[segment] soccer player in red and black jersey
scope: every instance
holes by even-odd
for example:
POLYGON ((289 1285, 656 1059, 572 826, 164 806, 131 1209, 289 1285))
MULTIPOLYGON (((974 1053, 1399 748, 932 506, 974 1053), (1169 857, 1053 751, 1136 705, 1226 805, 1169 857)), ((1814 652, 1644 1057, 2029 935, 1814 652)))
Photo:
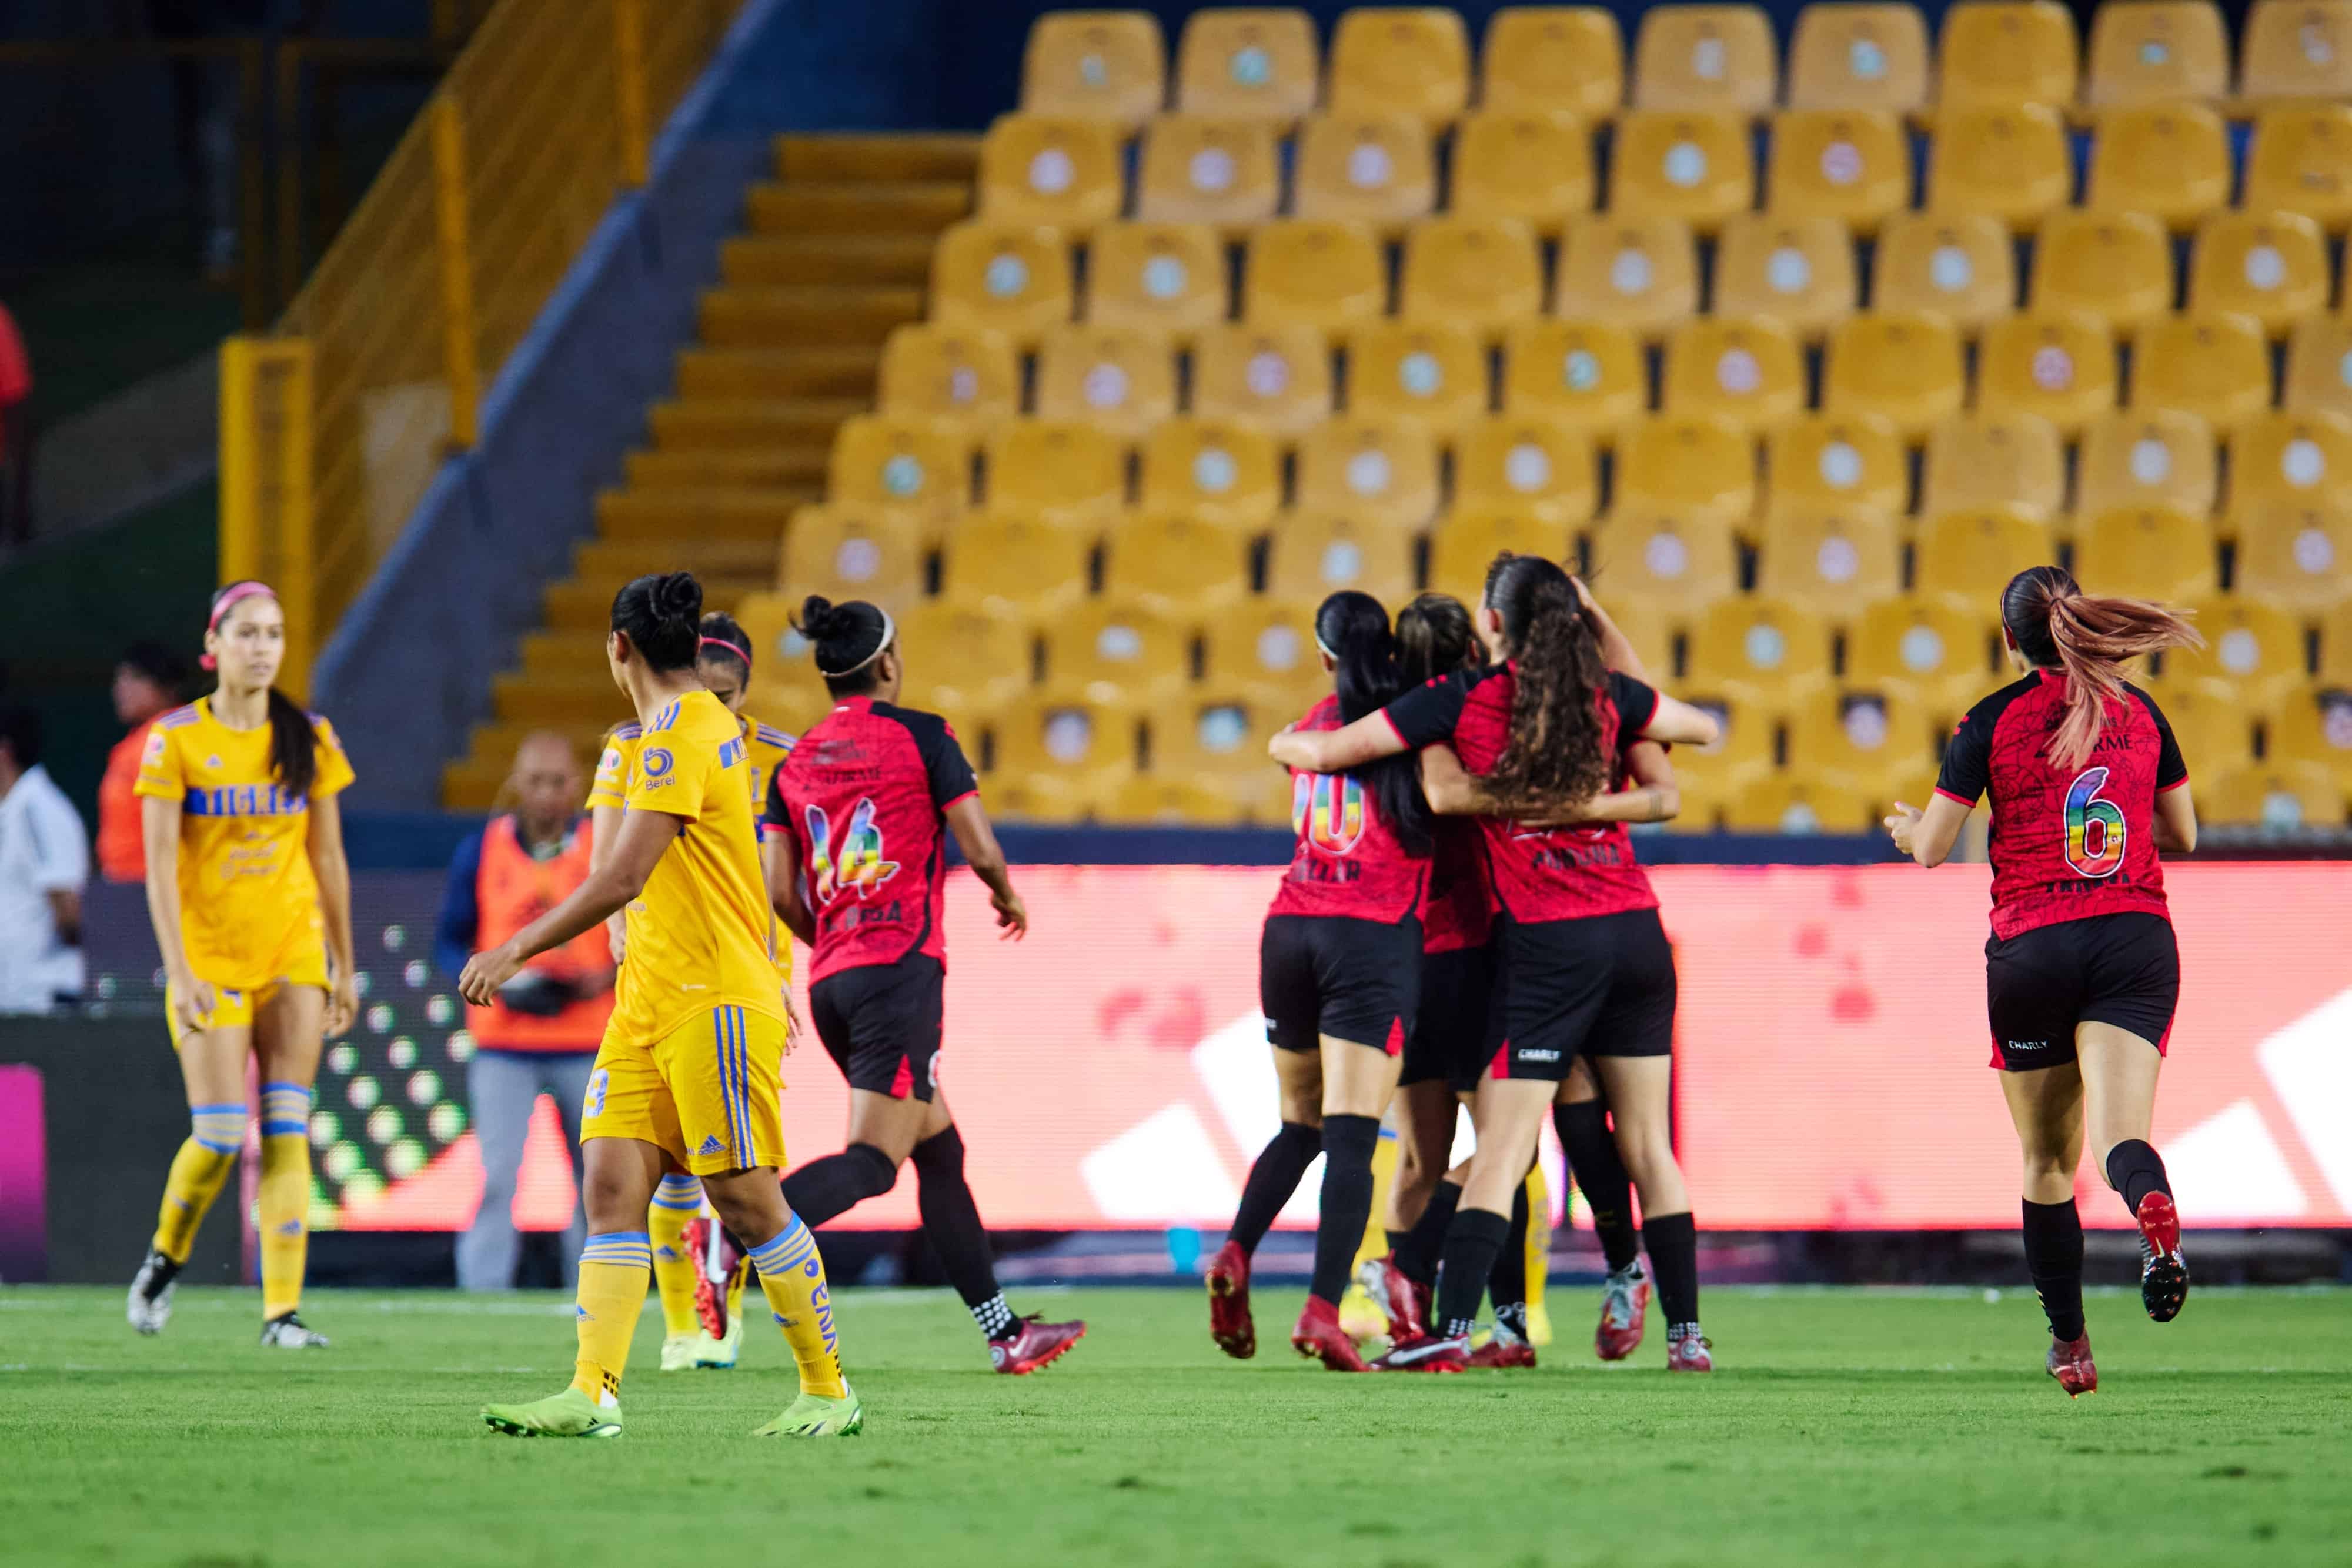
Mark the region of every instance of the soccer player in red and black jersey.
POLYGON ((792 1171, 782 1184, 792 1209, 813 1228, 894 1186, 899 1165, 912 1158, 923 1230, 986 1338, 997 1371, 1023 1375, 1055 1361, 1086 1333, 1083 1322, 1051 1323, 1013 1314, 996 1281, 991 1247, 964 1173, 965 1149, 938 1080, 943 1020, 945 842, 950 833, 988 890, 1003 936, 1018 941, 1029 921, 979 797, 974 774, 951 729, 940 716, 897 706, 904 669, 890 615, 871 603, 808 597, 797 622, 836 706, 804 735, 772 777, 762 830, 770 895, 778 916, 814 951, 810 1000, 815 1030, 853 1091, 846 1148, 792 1171))
POLYGON ((2069 573, 2039 566, 2012 578, 2000 601, 2006 648, 2023 676, 1971 707, 1948 743, 1935 795, 1924 811, 1899 803, 1885 822, 1897 847, 1925 867, 1942 863, 1978 800, 1990 792, 1991 933, 1986 947, 1991 1051, 2024 1156, 2022 1218, 2028 1266, 2053 1335, 2046 1367, 2072 1396, 2097 1386, 2082 1308, 2083 1234, 2072 1192, 2086 1141, 2142 1233, 2144 1307, 2155 1321, 2170 1321, 2183 1305, 2189 1280, 2179 1252, 2179 1219, 2163 1162, 2149 1142, 2155 1093, 2177 1002, 2180 973, 2158 852, 2194 850, 2198 828, 2185 764, 2166 718, 2147 694, 2121 678, 2126 660, 2202 643, 2182 618, 2151 602, 2085 596, 2069 573))
MULTIPOLYGON (((1625 802, 1601 803, 1634 738, 1707 744, 1717 730, 1709 716, 1606 667, 1598 632, 1569 576, 1551 561, 1503 553, 1491 568, 1476 623, 1496 664, 1427 683, 1376 715, 1333 733, 1286 732, 1269 748, 1288 766, 1330 770, 1446 742, 1476 781, 1481 848, 1496 898, 1502 1038, 1477 1092, 1479 1146, 1444 1245, 1433 1334, 1392 1350, 1384 1364, 1401 1370, 1455 1370, 1468 1364, 1468 1332, 1496 1253, 1507 1235, 1511 1197, 1533 1156, 1539 1125, 1573 1060, 1603 1036, 1643 1060, 1669 1064, 1674 1006, 1674 967, 1651 891, 1622 826, 1625 802)), ((1689 1228, 1686 1199, 1677 1210, 1662 1192, 1649 1217, 1651 1249, 1675 1345, 1669 1364, 1695 1370, 1706 1364, 1696 1313, 1695 1248, 1677 1245, 1689 1228)))

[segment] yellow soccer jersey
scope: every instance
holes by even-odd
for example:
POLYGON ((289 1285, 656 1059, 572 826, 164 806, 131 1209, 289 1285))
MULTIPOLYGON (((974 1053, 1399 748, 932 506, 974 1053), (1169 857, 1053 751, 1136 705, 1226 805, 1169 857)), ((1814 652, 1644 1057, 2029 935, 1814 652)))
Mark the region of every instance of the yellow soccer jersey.
POLYGON ((695 690, 668 705, 646 726, 628 767, 623 803, 627 811, 653 810, 680 819, 683 826, 628 910, 629 947, 606 1040, 651 1046, 694 1013, 728 1004, 779 1019, 783 1015, 771 943, 772 922, 757 844, 755 814, 744 777, 747 746, 735 717, 710 694, 695 690))
MULTIPOLYGON (((289 796, 272 781, 270 727, 234 731, 215 718, 206 698, 158 719, 150 734, 135 788, 137 796, 179 800, 184 813, 177 861, 184 944, 194 975, 218 988, 251 990, 296 970, 323 942, 317 883, 307 852, 309 800, 289 796)), ((353 772, 331 724, 316 715, 316 776, 310 798, 331 797, 352 783, 353 772)))
POLYGON ((642 739, 642 726, 635 720, 617 726, 607 737, 586 802, 586 808, 592 811, 598 807, 624 808, 628 774, 642 739))
POLYGON ((796 742, 796 737, 745 716, 740 719, 751 767, 751 791, 756 814, 764 809, 766 791, 775 771, 791 753, 796 742))

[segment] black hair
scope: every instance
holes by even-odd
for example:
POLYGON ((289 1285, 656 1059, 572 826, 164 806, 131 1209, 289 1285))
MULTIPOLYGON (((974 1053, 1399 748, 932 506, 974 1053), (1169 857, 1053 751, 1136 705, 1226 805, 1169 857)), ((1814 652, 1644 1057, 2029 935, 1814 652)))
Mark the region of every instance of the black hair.
POLYGON ((666 673, 692 667, 698 655, 703 596, 699 583, 689 571, 642 576, 625 584, 615 595, 611 612, 611 631, 625 633, 653 672, 666 673))
POLYGON ((2080 768, 2093 753, 2108 706, 2124 696, 2123 665, 2131 659, 2171 648, 2203 646, 2203 637, 2181 616, 2161 605, 2139 600, 2088 597, 2071 574, 2054 566, 2038 566, 2020 572, 2008 582, 2000 600, 2002 624, 2024 658, 2032 665, 2062 671, 2066 678, 2065 714, 2051 743, 2050 758, 2061 767, 2080 768))
POLYGON ((887 614, 868 601, 852 601, 836 604, 817 594, 806 597, 793 625, 812 645, 814 666, 823 678, 829 694, 837 697, 862 695, 875 690, 880 682, 879 656, 895 640, 895 628, 887 614))
POLYGON ((189 670, 188 663, 176 651, 158 641, 143 639, 131 644, 119 658, 118 664, 131 670, 175 698, 187 682, 189 670))
POLYGON ((702 615, 699 622, 698 639, 698 663, 704 661, 723 662, 737 666, 741 679, 748 681, 751 670, 751 639, 734 617, 723 612, 709 612, 702 615))
MULTIPOLYGON (((267 692, 267 714, 271 734, 272 776, 284 794, 294 799, 307 799, 317 775, 317 736, 315 725, 306 710, 273 685, 267 692)), ((207 622, 209 630, 216 630, 238 600, 258 596, 248 591, 259 587, 262 595, 276 600, 275 592, 254 580, 242 580, 225 585, 214 595, 207 622)))
POLYGON ((1608 674, 1596 632, 1569 576, 1546 558, 1498 553, 1487 574, 1483 599, 1501 618, 1504 642, 1514 664, 1515 685, 1508 745, 1486 779, 1487 789, 1511 806, 1587 799, 1605 789, 1608 780, 1598 701, 1608 674))
POLYGON ((1433 591, 1421 594, 1397 613, 1395 631, 1402 671, 1408 685, 1417 685, 1444 674, 1483 656, 1468 610, 1452 595, 1433 591))
POLYGON ((0 741, 8 747, 15 765, 21 772, 39 764, 43 750, 43 725, 39 715, 35 709, 19 703, 0 704, 0 741))
MULTIPOLYGON (((1388 613, 1377 599, 1358 591, 1341 591, 1328 596, 1318 609, 1314 625, 1316 642, 1334 661, 1334 687, 1343 725, 1386 707, 1411 685, 1401 667, 1398 643, 1390 629, 1388 613)), ((1373 792, 1381 814, 1408 854, 1427 855, 1433 838, 1433 817, 1420 783, 1417 758, 1410 752, 1384 758, 1354 771, 1373 792)))

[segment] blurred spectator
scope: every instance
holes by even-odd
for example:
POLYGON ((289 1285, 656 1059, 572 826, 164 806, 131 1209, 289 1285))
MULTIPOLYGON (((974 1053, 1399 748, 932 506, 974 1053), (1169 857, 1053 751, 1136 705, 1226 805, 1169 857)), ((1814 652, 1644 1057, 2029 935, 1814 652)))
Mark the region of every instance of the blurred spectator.
POLYGON ((184 662, 170 648, 153 641, 141 641, 126 651, 116 668, 110 691, 116 716, 130 731, 111 750, 98 794, 97 856, 101 874, 110 882, 134 883, 144 880, 142 812, 133 790, 150 728, 157 717, 179 706, 187 673, 184 662))
MULTIPOLYGON (((509 983, 492 1006, 467 1009, 477 1049, 467 1071, 470 1113, 484 1169, 483 1197, 474 1221, 457 1247, 457 1274, 463 1290, 510 1289, 520 1248, 511 1209, 533 1108, 541 1092, 551 1095, 562 1123, 566 1155, 578 1146, 583 1103, 595 1051, 611 1009, 614 972, 605 929, 600 924, 563 947, 544 954, 509 983)), ((450 869, 436 939, 436 963, 454 981, 471 955, 504 941, 574 890, 590 872, 591 826, 579 809, 584 794, 577 760, 564 737, 541 731, 522 740, 505 792, 516 804, 460 846, 450 869)), ((561 1253, 568 1286, 585 1235, 583 1213, 576 1203, 561 1253)))
POLYGON ((40 764, 42 731, 38 715, 20 705, 0 706, 0 1012, 36 1013, 79 1002, 84 984, 84 962, 80 946, 81 894, 89 874, 89 846, 82 820, 40 764))
POLYGON ((31 458, 30 397, 33 382, 29 360, 16 322, 5 305, 0 303, 0 541, 20 543, 31 536, 31 458))

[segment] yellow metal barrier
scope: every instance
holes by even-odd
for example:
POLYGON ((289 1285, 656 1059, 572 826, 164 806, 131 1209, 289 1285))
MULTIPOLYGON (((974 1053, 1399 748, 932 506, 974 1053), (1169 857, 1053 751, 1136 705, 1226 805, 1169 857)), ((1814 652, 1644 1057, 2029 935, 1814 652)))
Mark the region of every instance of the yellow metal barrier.
POLYGON ((220 358, 222 419, 220 423, 221 572, 224 582, 254 577, 273 583, 287 618, 287 654, 283 685, 299 695, 307 690, 307 672, 322 639, 312 502, 311 353, 307 342, 238 335, 224 341, 220 358))

